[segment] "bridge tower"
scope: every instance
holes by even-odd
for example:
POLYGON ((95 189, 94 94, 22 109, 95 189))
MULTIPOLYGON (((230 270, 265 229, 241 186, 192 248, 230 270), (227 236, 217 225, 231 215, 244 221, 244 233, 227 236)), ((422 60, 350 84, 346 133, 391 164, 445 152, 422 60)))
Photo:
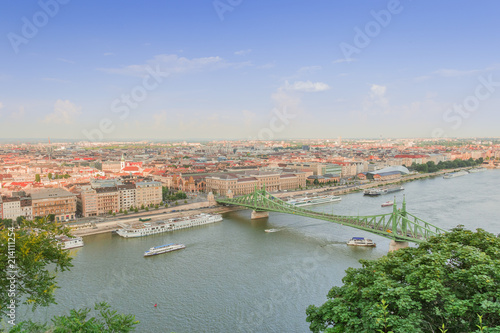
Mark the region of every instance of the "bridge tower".
MULTIPOLYGON (((251 219, 269 218, 269 212, 267 211, 257 210, 253 210, 251 214, 251 219)), ((255 185, 255 189, 254 196, 253 198, 255 207, 257 207, 257 185, 255 185)), ((265 182, 263 185, 262 192, 265 193, 265 182)))
MULTIPOLYGON (((396 198, 394 198, 394 203, 393 207, 392 220, 393 227, 392 230, 393 238, 390 242, 389 247, 389 252, 393 252, 402 248, 408 247, 409 245, 407 241, 397 241, 395 236, 398 231, 397 224, 398 226, 398 218, 399 214, 396 201, 396 198)), ((406 221, 402 221, 401 232, 406 236, 406 221)), ((403 201, 401 213, 406 214, 406 205, 405 198, 403 198, 403 201)))

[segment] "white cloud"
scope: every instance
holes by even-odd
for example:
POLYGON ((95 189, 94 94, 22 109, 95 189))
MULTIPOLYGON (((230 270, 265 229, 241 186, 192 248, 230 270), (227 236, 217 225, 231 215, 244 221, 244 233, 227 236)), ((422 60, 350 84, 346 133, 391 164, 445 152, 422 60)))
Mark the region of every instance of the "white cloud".
POLYGON ((348 63, 352 62, 357 61, 357 59, 351 58, 341 58, 337 59, 331 62, 334 64, 338 63, 342 63, 346 62, 348 63))
POLYGON ((172 74, 180 73, 184 73, 205 70, 213 70, 232 67, 236 68, 250 65, 248 62, 238 63, 230 63, 219 56, 188 59, 184 57, 180 57, 174 54, 161 54, 163 55, 158 55, 148 61, 144 64, 126 66, 121 68, 100 68, 99 70, 107 73, 143 77, 151 74, 148 69, 158 72, 160 76, 166 77, 172 74))
POLYGON ((78 106, 72 103, 68 100, 62 100, 58 99, 54 106, 54 112, 47 115, 43 121, 44 123, 65 124, 70 124, 74 122, 74 118, 80 114, 81 107, 78 106))
POLYGON ((240 56, 246 55, 252 52, 252 49, 248 49, 246 50, 240 50, 233 53, 236 55, 242 55, 240 56))
POLYGON ((312 83, 314 82, 308 81, 296 81, 292 84, 290 84, 287 80, 285 83, 285 89, 290 90, 306 92, 316 92, 329 90, 330 88, 326 83, 318 82, 312 83))

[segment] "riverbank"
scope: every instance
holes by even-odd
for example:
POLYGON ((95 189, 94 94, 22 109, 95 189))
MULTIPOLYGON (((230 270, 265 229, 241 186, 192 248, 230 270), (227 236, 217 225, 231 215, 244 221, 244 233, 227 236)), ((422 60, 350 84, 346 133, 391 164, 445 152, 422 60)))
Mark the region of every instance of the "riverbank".
POLYGON ((220 214, 241 209, 241 207, 235 207, 215 206, 217 207, 199 208, 195 210, 172 212, 166 212, 162 214, 133 216, 125 219, 123 218, 95 223, 95 226, 90 228, 84 228, 72 231, 71 234, 74 236, 82 237, 99 234, 111 232, 120 228, 121 228, 120 224, 137 223, 139 218, 151 218, 151 221, 164 220, 172 218, 185 217, 201 213, 220 214))
MULTIPOLYGON (((139 218, 151 218, 152 221, 189 216, 201 213, 221 214, 232 211, 247 209, 235 206, 231 207, 225 206, 209 206, 209 201, 192 204, 190 204, 147 212, 136 213, 131 216, 123 215, 112 219, 108 218, 102 218, 98 221, 94 222, 95 226, 77 229, 72 231, 72 235, 81 237, 110 232, 121 228, 120 224, 137 223, 139 218)), ((434 173, 416 174, 405 175, 400 178, 386 181, 370 181, 363 184, 340 187, 334 186, 288 192, 273 193, 274 196, 284 200, 292 197, 310 195, 344 195, 349 193, 362 191, 371 188, 405 183, 416 180, 440 176, 446 173, 466 169, 468 168, 459 168, 455 169, 441 170, 434 173)))

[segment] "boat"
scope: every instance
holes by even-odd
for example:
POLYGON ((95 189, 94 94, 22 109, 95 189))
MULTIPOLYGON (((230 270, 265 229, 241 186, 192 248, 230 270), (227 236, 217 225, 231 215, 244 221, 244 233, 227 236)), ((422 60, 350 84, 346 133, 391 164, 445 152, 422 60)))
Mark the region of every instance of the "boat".
POLYGON ((464 170, 460 170, 460 171, 450 173, 446 173, 443 177, 444 179, 448 179, 457 177, 467 175, 468 173, 468 172, 464 170))
POLYGON ((486 171, 486 168, 482 167, 478 167, 480 168, 473 168, 468 170, 469 173, 475 173, 479 172, 486 171))
POLYGON ((78 237, 69 237, 65 235, 59 235, 55 237, 59 244, 61 248, 61 249, 65 250, 84 246, 83 239, 84 238, 78 237))
POLYGON ((386 207, 395 205, 394 204, 394 202, 392 201, 388 201, 384 203, 380 206, 382 207, 386 207))
POLYGON ((377 245, 370 239, 366 239, 363 237, 352 237, 347 243, 347 245, 352 246, 359 246, 370 247, 374 247, 377 245))
POLYGON ((174 218, 163 221, 157 221, 145 223, 144 224, 138 223, 130 225, 126 224, 119 224, 123 228, 116 231, 119 236, 127 238, 140 237, 187 228, 209 224, 222 221, 223 219, 220 214, 212 214, 202 213, 197 215, 186 217, 174 218))
POLYGON ((273 229, 275 228, 271 229, 265 229, 265 232, 270 233, 279 231, 279 229, 273 229))
POLYGON ((170 244, 169 244, 153 247, 148 250, 144 254, 145 257, 150 256, 161 254, 178 250, 186 248, 184 244, 176 244, 172 243, 170 244))
POLYGON ((402 186, 394 186, 390 187, 386 187, 378 188, 367 189, 364 191, 364 195, 371 196, 378 196, 383 194, 387 194, 395 192, 404 190, 404 187, 402 186))
POLYGON ((285 202, 287 202, 287 203, 297 207, 304 206, 320 204, 331 202, 335 202, 340 201, 342 200, 340 196, 328 195, 324 195, 326 196, 308 197, 304 197, 295 199, 291 199, 285 202))

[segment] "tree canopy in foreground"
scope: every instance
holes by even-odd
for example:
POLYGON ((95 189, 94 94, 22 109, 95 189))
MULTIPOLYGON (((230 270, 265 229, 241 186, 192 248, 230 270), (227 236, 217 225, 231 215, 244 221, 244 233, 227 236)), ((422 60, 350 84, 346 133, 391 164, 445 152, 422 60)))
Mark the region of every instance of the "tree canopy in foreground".
POLYGON ((20 306, 19 302, 30 305, 34 308, 38 306, 46 306, 55 302, 54 291, 57 287, 55 279, 55 272, 68 270, 72 265, 68 251, 62 250, 54 237, 61 234, 69 235, 67 229, 56 223, 50 223, 45 219, 36 219, 32 221, 22 221, 22 226, 15 228, 1 223, 0 229, 0 318, 10 312, 7 306, 14 307, 20 306))
POLYGON ((344 286, 332 287, 327 296, 328 300, 319 307, 312 305, 306 309, 307 317, 312 332, 446 332, 500 332, 500 238, 481 229, 474 232, 458 227, 448 233, 434 237, 415 248, 402 249, 376 260, 360 260, 362 268, 348 268, 343 279, 344 286))

